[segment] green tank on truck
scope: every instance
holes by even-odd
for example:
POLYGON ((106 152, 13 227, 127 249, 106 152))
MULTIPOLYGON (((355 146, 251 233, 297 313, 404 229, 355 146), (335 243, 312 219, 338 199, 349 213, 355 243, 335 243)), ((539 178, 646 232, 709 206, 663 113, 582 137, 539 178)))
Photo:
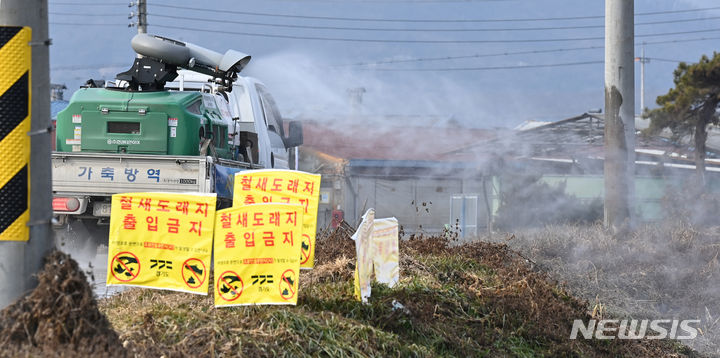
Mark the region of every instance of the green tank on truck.
POLYGON ((179 155, 195 156, 200 154, 203 141, 218 138, 212 142, 216 157, 231 159, 232 151, 228 144, 228 123, 224 120, 212 95, 196 92, 179 92, 163 91, 133 92, 103 88, 83 88, 75 92, 68 107, 58 114, 56 126, 56 147, 58 152, 80 152, 179 155))

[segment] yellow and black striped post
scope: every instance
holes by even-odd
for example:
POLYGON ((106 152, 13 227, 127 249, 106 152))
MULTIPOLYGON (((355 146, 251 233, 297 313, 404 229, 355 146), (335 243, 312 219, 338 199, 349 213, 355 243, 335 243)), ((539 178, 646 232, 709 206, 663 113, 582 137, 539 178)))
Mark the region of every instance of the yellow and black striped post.
POLYGON ((29 27, 0 27, 0 192, 0 241, 27 241, 29 237, 29 229, 27 225, 30 217, 30 186, 29 175, 30 141, 28 134, 30 130, 31 76, 31 31, 29 27))

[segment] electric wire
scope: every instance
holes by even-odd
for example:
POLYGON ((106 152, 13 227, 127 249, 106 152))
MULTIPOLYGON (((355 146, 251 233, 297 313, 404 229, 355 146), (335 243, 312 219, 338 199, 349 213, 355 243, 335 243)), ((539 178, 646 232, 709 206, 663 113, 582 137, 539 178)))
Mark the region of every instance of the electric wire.
POLYGON ((81 13, 77 13, 55 12, 50 12, 47 14, 52 15, 72 16, 91 17, 121 17, 121 15, 117 14, 118 13, 112 14, 97 14, 81 13))
POLYGON ((498 2, 515 1, 513 0, 355 0, 351 1, 341 0, 269 0, 267 1, 284 2, 297 2, 320 3, 336 3, 334 4, 351 2, 356 4, 369 3, 461 3, 484 2, 498 2))
MULTIPOLYGON (((324 26, 312 26, 221 20, 157 14, 151 13, 150 16, 188 20, 203 21, 292 28, 301 28, 331 30, 396 31, 428 31, 439 32, 460 31, 464 32, 477 31, 525 31, 603 28, 603 25, 567 26, 493 29, 400 29, 324 26)), ((596 40, 605 39, 601 37, 512 40, 389 40, 311 37, 240 32, 206 29, 194 29, 200 31, 250 36, 316 40, 365 42, 399 43, 521 43, 596 40)), ((508 52, 488 54, 481 54, 379 61, 353 64, 339 66, 366 66, 399 63, 434 61, 501 56, 562 52, 604 48, 604 45, 572 48, 508 52)), ((585 61, 559 64, 483 67, 466 67, 427 69, 407 69, 373 68, 377 71, 477 71, 551 67, 596 64, 603 61, 585 61)), ((585 19, 590 17, 575 17, 535 19, 505 19, 465 20, 475 22, 545 21, 550 20, 585 19)), ((663 36, 720 31, 720 29, 706 29, 652 34, 635 35, 638 37, 646 37, 663 36)), ((667 20, 640 23, 634 25, 650 25, 699 21, 716 19, 720 17, 708 17, 704 18, 667 20)), ((719 6, 709 8, 650 12, 637 14, 635 16, 693 12, 720 9, 719 6)), ((716 36, 708 38, 685 39, 645 42, 646 45, 720 39, 716 36)), ((117 5, 121 3, 92 4, 88 3, 52 3, 60 5, 117 5)), ((384 21, 389 19, 327 18, 357 21, 384 21)), ((124 26, 128 24, 88 23, 83 25, 98 26, 124 26)), ((49 12, 54 15, 75 16, 84 16, 89 14, 83 14, 60 12, 49 12)), ((157 4, 153 4, 161 7, 184 8, 199 10, 204 9, 157 4)), ((187 28, 165 25, 153 25, 158 27, 184 30, 187 28)), ((656 61, 675 62, 684 62, 676 60, 657 58, 648 58, 656 61)), ((59 22, 50 22, 54 25, 77 25, 77 23, 59 22)), ((92 16, 119 16, 115 14, 92 14, 92 16)), ((282 17, 306 17, 293 15, 276 15, 282 17)), ((262 16, 272 16, 265 13, 252 13, 262 16)), ((437 20, 437 22, 446 22, 455 20, 437 20)), ((426 21, 424 20, 413 20, 408 22, 426 21)), ((592 18, 601 18, 604 16, 596 16, 592 18)))
POLYGON ((582 61, 580 62, 568 62, 564 63, 542 64, 527 65, 507 66, 470 67, 460 67, 438 68, 425 69, 421 68, 404 69, 402 68, 397 69, 393 68, 380 68, 364 69, 369 71, 392 72, 439 72, 462 71, 479 71, 502 70, 527 69, 532 68, 541 68, 560 67, 575 66, 595 64, 603 64, 605 61, 582 61))
MULTIPOLYGON (((425 40, 379 39, 357 38, 346 38, 311 36, 288 35, 246 32, 211 29, 195 28, 157 24, 152 25, 161 28, 193 31, 259 37, 304 40, 334 41, 345 42, 397 43, 414 43, 437 44, 457 44, 480 43, 490 44, 531 43, 558 42, 604 40, 604 36, 588 37, 562 38, 529 39, 481 40, 425 40)), ((678 35, 685 34, 715 32, 720 31, 720 29, 706 29, 704 30, 695 30, 671 32, 648 34, 635 35, 636 38, 678 35)))
POLYGON ((688 63, 691 61, 685 61, 670 59, 659 58, 653 57, 645 57, 645 59, 656 61, 665 62, 679 63, 683 62, 688 63))
MULTIPOLYGON (((600 19, 604 18, 604 15, 573 16, 565 17, 531 18, 483 19, 434 19, 372 18, 345 17, 327 16, 300 15, 242 11, 222 9, 213 9, 174 5, 151 3, 150 7, 156 7, 187 10, 231 14, 247 15, 271 17, 323 20, 358 21, 391 22, 429 23, 433 22, 448 23, 494 22, 509 22, 542 21, 577 20, 600 19)), ((660 11, 641 13, 636 13, 635 16, 642 16, 668 14, 696 12, 720 9, 720 6, 716 7, 712 7, 691 9, 660 11)))
POLYGON ((487 54, 479 54, 455 56, 432 57, 426 58, 399 59, 395 60, 389 60, 370 62, 363 62, 343 65, 339 65, 336 67, 353 66, 371 66, 385 64, 401 63, 420 62, 426 62, 463 59, 476 58, 495 57, 516 55, 533 54, 551 53, 575 51, 595 49, 604 49, 604 46, 588 46, 586 47, 566 48, 542 50, 534 50, 510 52, 503 52, 487 54))
POLYGON ((85 2, 49 2, 49 5, 75 6, 118 6, 122 5, 123 6, 127 6, 128 4, 127 2, 107 3, 85 2))
POLYGON ((675 43, 679 43, 692 42, 701 41, 716 40, 720 40, 720 37, 701 37, 703 38, 687 39, 663 40, 647 42, 643 42, 642 44, 636 43, 635 46, 648 45, 662 44, 675 43))
POLYGON ((223 23, 284 28, 294 28, 318 30, 367 31, 398 32, 483 32, 506 31, 531 31, 554 30, 580 29, 603 28, 603 25, 564 26, 550 27, 514 28, 504 28, 464 29, 428 28, 422 29, 416 28, 410 29, 404 28, 380 28, 358 27, 334 26, 301 25, 291 24, 276 24, 260 22, 229 20, 204 18, 159 14, 150 12, 147 16, 162 18, 196 21, 216 23, 223 23))
POLYGON ((80 24, 77 22, 49 22, 50 25, 69 25, 76 26, 80 25, 85 26, 121 26, 126 27, 129 25, 126 23, 84 23, 80 24))
MULTIPOLYGON (((597 49, 604 49, 604 45, 600 46, 593 46, 569 48, 552 49, 546 50, 535 50, 511 52, 506 52, 487 54, 480 54, 453 56, 418 58, 387 60, 371 62, 364 62, 349 64, 336 65, 335 67, 357 66, 370 66, 386 64, 418 62, 426 62, 475 58, 492 57, 519 55, 575 51, 597 49)), ((692 42, 714 40, 720 40, 720 37, 704 37, 697 38, 670 40, 643 43, 646 45, 692 42)), ((681 62, 683 61, 669 60, 673 62, 681 62)), ((637 47, 643 44, 636 44, 637 47)))
MULTIPOLYGON (((261 22, 218 19, 160 14, 151 12, 146 15, 153 17, 174 19, 196 21, 214 23, 222 23, 246 25, 285 28, 294 28, 318 30, 368 31, 395 32, 490 32, 531 31, 564 30, 591 29, 603 29, 604 25, 555 26, 547 27, 498 28, 476 28, 472 29, 462 28, 455 28, 451 29, 445 28, 414 28, 410 29, 404 28, 381 28, 359 27, 335 26, 302 25, 290 24, 277 24, 261 22)), ((687 22, 694 22, 720 19, 720 15, 713 17, 656 21, 652 22, 636 23, 636 26, 652 25, 687 22)))

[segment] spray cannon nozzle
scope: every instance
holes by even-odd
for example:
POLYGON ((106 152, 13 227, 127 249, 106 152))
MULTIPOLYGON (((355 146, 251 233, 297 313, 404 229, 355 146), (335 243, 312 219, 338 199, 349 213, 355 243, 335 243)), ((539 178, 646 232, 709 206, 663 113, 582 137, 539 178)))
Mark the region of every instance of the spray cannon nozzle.
POLYGON ((238 74, 247 64, 252 56, 233 50, 228 50, 223 54, 192 44, 154 35, 138 34, 131 40, 131 45, 135 52, 143 56, 144 62, 152 62, 158 64, 158 68, 170 76, 165 76, 163 81, 157 81, 157 76, 152 76, 141 78, 135 74, 139 73, 135 67, 139 65, 138 60, 130 70, 118 75, 118 79, 127 80, 134 87, 161 89, 164 85, 164 81, 171 81, 177 76, 176 69, 179 67, 211 76, 217 82, 221 83, 230 89, 238 74), (144 83, 146 79, 152 83, 148 84, 144 83))
POLYGON ((131 40, 131 45, 138 54, 160 60, 166 63, 185 68, 191 68, 196 71, 195 67, 206 69, 211 73, 197 71, 216 77, 223 77, 225 73, 231 73, 235 74, 241 71, 250 60, 252 56, 233 50, 229 50, 222 54, 191 43, 182 42, 159 36, 144 34, 138 34, 131 40))

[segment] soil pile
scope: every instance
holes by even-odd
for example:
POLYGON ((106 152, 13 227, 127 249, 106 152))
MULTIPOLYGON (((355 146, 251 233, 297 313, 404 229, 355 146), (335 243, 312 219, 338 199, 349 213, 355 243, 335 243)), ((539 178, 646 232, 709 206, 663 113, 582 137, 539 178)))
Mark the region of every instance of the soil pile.
POLYGON ((119 357, 126 356, 125 351, 105 315, 100 312, 91 288, 84 274, 73 259, 68 255, 55 250, 46 257, 43 270, 38 274, 38 286, 31 293, 0 312, 0 345, 3 351, 3 356, 49 356, 68 357, 72 356, 119 357))

